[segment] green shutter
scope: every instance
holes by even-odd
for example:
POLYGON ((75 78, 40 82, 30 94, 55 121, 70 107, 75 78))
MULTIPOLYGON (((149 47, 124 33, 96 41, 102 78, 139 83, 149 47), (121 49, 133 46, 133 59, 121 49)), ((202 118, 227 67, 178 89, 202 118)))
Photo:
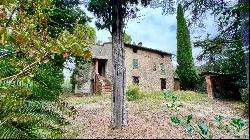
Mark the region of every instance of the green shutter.
POLYGON ((153 71, 156 71, 156 64, 154 62, 153 67, 153 71))
POLYGON ((160 65, 161 65, 161 74, 165 75, 166 73, 165 66, 162 62, 160 65))
POLYGON ((138 69, 139 66, 138 59, 133 59, 133 69, 138 69))

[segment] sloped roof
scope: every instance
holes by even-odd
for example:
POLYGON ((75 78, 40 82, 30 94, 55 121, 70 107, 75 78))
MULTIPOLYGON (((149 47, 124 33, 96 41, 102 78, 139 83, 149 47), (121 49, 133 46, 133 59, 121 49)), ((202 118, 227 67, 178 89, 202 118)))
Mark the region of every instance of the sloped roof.
MULTIPOLYGON (((167 52, 160 50, 149 48, 144 46, 140 46, 135 44, 124 43, 125 47, 129 47, 133 48, 146 50, 149 51, 155 52, 160 54, 173 55, 172 53, 167 52)), ((104 42, 106 43, 102 43, 105 44, 110 44, 113 42, 104 42)))
POLYGON ((212 76, 231 76, 235 74, 228 74, 222 73, 211 71, 205 71, 203 72, 202 72, 198 75, 203 76, 209 75, 212 76))

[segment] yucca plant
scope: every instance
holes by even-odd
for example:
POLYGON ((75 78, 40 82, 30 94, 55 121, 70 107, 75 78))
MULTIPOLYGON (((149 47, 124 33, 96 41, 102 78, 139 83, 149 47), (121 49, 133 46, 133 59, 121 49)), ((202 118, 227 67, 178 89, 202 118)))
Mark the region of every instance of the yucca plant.
MULTIPOLYGON (((60 127, 63 125, 68 124, 63 117, 64 113, 71 113, 70 109, 59 99, 59 95, 61 92, 61 86, 63 77, 60 68, 51 64, 44 64, 34 70, 34 77, 31 78, 29 77, 10 82, 1 83, 0 91, 1 95, 0 100, 0 139, 9 138, 62 138, 63 131, 60 127), (29 83, 28 85, 27 79, 29 79, 29 83)), ((6 73, 2 72, 3 75, 8 73, 7 69, 6 73)))

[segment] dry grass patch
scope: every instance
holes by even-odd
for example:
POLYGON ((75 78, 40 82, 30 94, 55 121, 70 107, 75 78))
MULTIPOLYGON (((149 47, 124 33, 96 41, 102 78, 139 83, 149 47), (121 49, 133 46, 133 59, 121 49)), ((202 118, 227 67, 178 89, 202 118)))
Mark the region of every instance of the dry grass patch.
MULTIPOLYGON (((78 112, 74 119, 72 118, 68 118, 72 125, 66 128, 72 132, 65 133, 65 138, 98 138, 102 139, 107 138, 128 138, 132 139, 143 138, 153 139, 160 138, 191 138, 185 131, 184 129, 174 125, 170 122, 170 118, 174 113, 169 111, 164 111, 167 102, 164 98, 162 92, 155 92, 153 93, 144 93, 142 98, 132 101, 127 102, 128 106, 128 126, 123 129, 114 130, 110 128, 111 110, 111 95, 89 96, 77 97, 71 96, 67 98, 68 101, 75 105, 78 112)), ((183 104, 180 108, 180 112, 185 116, 193 114, 195 120, 203 119, 206 121, 212 121, 215 115, 221 114, 227 119, 237 116, 241 117, 242 108, 240 109, 243 103, 237 102, 214 100, 208 98, 206 94, 202 94, 191 92, 178 91, 170 94, 176 94, 178 98, 177 100, 179 104, 183 104)), ((221 133, 213 132, 214 134, 213 138, 229 138, 229 136, 221 133)), ((246 119, 247 123, 248 125, 248 119, 246 119)))

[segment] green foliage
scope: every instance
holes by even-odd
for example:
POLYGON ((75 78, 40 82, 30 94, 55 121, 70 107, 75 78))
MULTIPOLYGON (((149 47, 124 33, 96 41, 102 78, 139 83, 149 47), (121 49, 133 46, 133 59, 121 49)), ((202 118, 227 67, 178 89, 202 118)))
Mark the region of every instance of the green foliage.
POLYGON ((171 119, 171 123, 172 121, 175 125, 179 125, 180 123, 180 121, 177 116, 172 116, 171 119))
POLYGON ((208 128, 206 124, 205 125, 204 121, 200 121, 198 125, 203 135, 207 135, 208 133, 208 128))
POLYGON ((75 69, 70 77, 70 82, 72 86, 72 91, 73 93, 75 89, 75 85, 77 84, 76 76, 77 72, 77 69, 75 69))
POLYGON ((132 37, 129 35, 125 33, 124 34, 124 42, 128 42, 130 45, 132 41, 132 37))
POLYGON ((214 117, 217 122, 221 122, 224 118, 224 117, 220 115, 217 115, 214 117))
POLYGON ((237 128, 238 133, 241 128, 242 130, 242 128, 245 124, 245 122, 240 118, 232 118, 230 124, 237 128))
MULTIPOLYGON (((66 27, 66 22, 59 26, 51 25, 52 19, 59 15, 50 15, 51 13, 55 14, 56 10, 62 10, 59 5, 55 5, 48 0, 25 1, 13 0, 4 4, 1 10, 10 12, 11 15, 15 13, 15 16, 8 16, 4 15, 0 20, 1 25, 0 34, 3 37, 0 43, 0 104, 0 139, 19 138, 42 138, 46 139, 55 138, 63 138, 63 131, 62 126, 68 124, 62 116, 72 114, 72 108, 59 97, 62 91, 63 75, 63 64, 68 57, 80 57, 85 60, 89 59, 91 54, 88 47, 95 39, 95 30, 86 25, 74 23, 77 19, 67 24, 72 24, 66 27), (56 32, 50 27, 55 27, 56 32), (8 28, 12 30, 5 30, 8 28)), ((63 1, 58 2, 67 7, 65 13, 70 13, 70 9, 74 9, 69 1, 63 1)), ((53 21, 60 25, 61 18, 53 21)), ((81 21, 78 23, 85 23, 81 21)), ((73 15, 68 15, 74 17, 73 15)))
POLYGON ((192 115, 188 115, 187 118, 187 124, 190 124, 192 119, 192 115))
POLYGON ((24 86, 16 86, 5 90, 1 88, 0 93, 6 93, 1 97, 0 108, 0 115, 1 119, 0 130, 0 139, 13 138, 62 138, 63 131, 61 128, 61 126, 67 123, 61 115, 64 111, 70 112, 70 110, 64 107, 67 107, 63 102, 54 100, 55 101, 48 101, 38 97, 32 95, 38 93, 28 89, 24 86))
POLYGON ((36 69, 34 69, 34 77, 30 80, 33 82, 33 86, 32 89, 33 93, 31 97, 30 98, 45 100, 53 100, 57 99, 59 95, 62 91, 63 77, 62 69, 58 66, 55 66, 51 64, 43 64, 36 69))
MULTIPOLYGON (((242 44, 240 40, 230 44, 223 44, 226 46, 221 47, 217 47, 210 49, 208 49, 212 46, 204 46, 202 47, 203 51, 202 52, 198 57, 198 59, 206 60, 205 61, 206 63, 202 65, 199 69, 200 72, 207 71, 211 71, 224 74, 230 75, 230 81, 234 87, 241 88, 245 88, 246 86, 246 69, 244 61, 244 52, 242 48, 242 44)), ((228 91, 230 87, 227 87, 225 92, 230 92, 228 91)), ((238 35, 237 39, 240 39, 240 35, 238 35)))
POLYGON ((203 66, 204 70, 208 71, 213 71, 223 73, 232 73, 236 75, 233 82, 236 86, 240 86, 241 88, 246 86, 246 78, 247 72, 246 68, 248 64, 247 62, 248 56, 247 58, 248 53, 243 54, 247 49, 247 47, 244 47, 244 51, 242 48, 244 43, 244 46, 248 46, 248 37, 247 32, 249 25, 245 25, 249 23, 249 15, 246 13, 249 8, 249 2, 245 0, 240 1, 236 2, 232 1, 221 1, 217 0, 208 2, 202 2, 198 0, 189 4, 186 2, 187 7, 185 8, 190 8, 196 11, 197 14, 193 15, 200 19, 197 17, 203 17, 203 15, 210 10, 212 11, 216 18, 216 22, 218 23, 218 35, 211 38, 209 34, 206 39, 200 40, 194 43, 194 47, 201 47, 203 50, 199 57, 196 59, 205 61, 207 63, 203 66))
POLYGON ((128 101, 134 101, 140 99, 142 96, 139 90, 139 86, 135 85, 131 85, 127 87, 129 88, 128 89, 126 93, 128 101))
POLYGON ((55 6, 49 10, 48 13, 47 12, 49 18, 48 23, 49 35, 52 37, 57 37, 61 31, 66 30, 68 30, 71 34, 74 30, 74 27, 78 24, 86 25, 87 22, 90 22, 90 17, 87 17, 86 13, 82 10, 81 10, 79 6, 80 2, 79 0, 70 0, 72 1, 64 0, 52 0, 52 4, 55 6))
POLYGON ((163 94, 165 100, 167 100, 168 97, 171 101, 171 102, 166 104, 167 108, 172 110, 176 110, 178 106, 176 104, 177 99, 177 95, 175 94, 171 94, 167 92, 169 91, 164 91, 163 94))
POLYGON ((71 93, 72 91, 72 83, 71 85, 70 80, 66 79, 65 81, 64 79, 64 82, 62 86, 62 89, 64 93, 71 93))
MULTIPOLYGON (((136 18, 136 14, 139 10, 137 7, 138 3, 139 5, 139 0, 119 0, 115 1, 109 0, 91 0, 88 4, 88 10, 94 13, 95 16, 97 17, 96 26, 99 29, 108 29, 112 34, 112 30, 116 30, 113 26, 117 19, 115 18, 118 18, 111 14, 113 14, 119 11, 120 17, 122 17, 121 21, 119 21, 123 24, 126 19, 136 18)), ((141 0, 140 3, 144 7, 148 5, 151 0, 141 0)))
POLYGON ((198 76, 196 73, 193 62, 192 51, 189 32, 184 16, 182 7, 179 3, 177 10, 177 63, 178 63, 176 71, 177 74, 180 79, 180 84, 181 88, 186 90, 188 89, 193 91, 196 85, 198 76))
POLYGON ((215 121, 209 122, 205 122, 205 121, 201 119, 198 121, 192 121, 193 117, 192 113, 187 116, 183 116, 179 111, 178 106, 175 101, 177 100, 175 96, 174 99, 171 95, 166 92, 163 93, 163 94, 166 101, 171 100, 174 105, 170 106, 168 104, 166 105, 174 114, 170 117, 170 121, 175 125, 180 126, 185 129, 188 134, 193 137, 194 137, 197 133, 200 138, 205 139, 212 139, 213 136, 210 132, 212 128, 210 126, 214 125, 217 126, 216 132, 217 130, 221 133, 230 133, 232 137, 233 138, 237 137, 238 138, 246 138, 250 137, 247 134, 242 137, 240 134, 244 133, 248 133, 249 132, 245 130, 250 128, 244 128, 245 124, 246 124, 245 121, 240 118, 233 118, 228 122, 222 122, 225 120, 223 116, 219 115, 214 116, 215 121), (177 106, 175 108, 171 107, 173 106, 177 106))
POLYGON ((0 100, 0 114, 1 119, 0 130, 0 139, 13 138, 62 138, 63 131, 60 126, 67 124, 65 120, 61 115, 65 113, 69 113, 71 112, 69 108, 63 101, 59 99, 59 95, 61 92, 61 86, 63 77, 61 68, 52 64, 43 64, 34 69, 33 74, 34 76, 30 78, 28 77, 21 78, 8 84, 1 83, 0 90, 1 95, 0 100))

